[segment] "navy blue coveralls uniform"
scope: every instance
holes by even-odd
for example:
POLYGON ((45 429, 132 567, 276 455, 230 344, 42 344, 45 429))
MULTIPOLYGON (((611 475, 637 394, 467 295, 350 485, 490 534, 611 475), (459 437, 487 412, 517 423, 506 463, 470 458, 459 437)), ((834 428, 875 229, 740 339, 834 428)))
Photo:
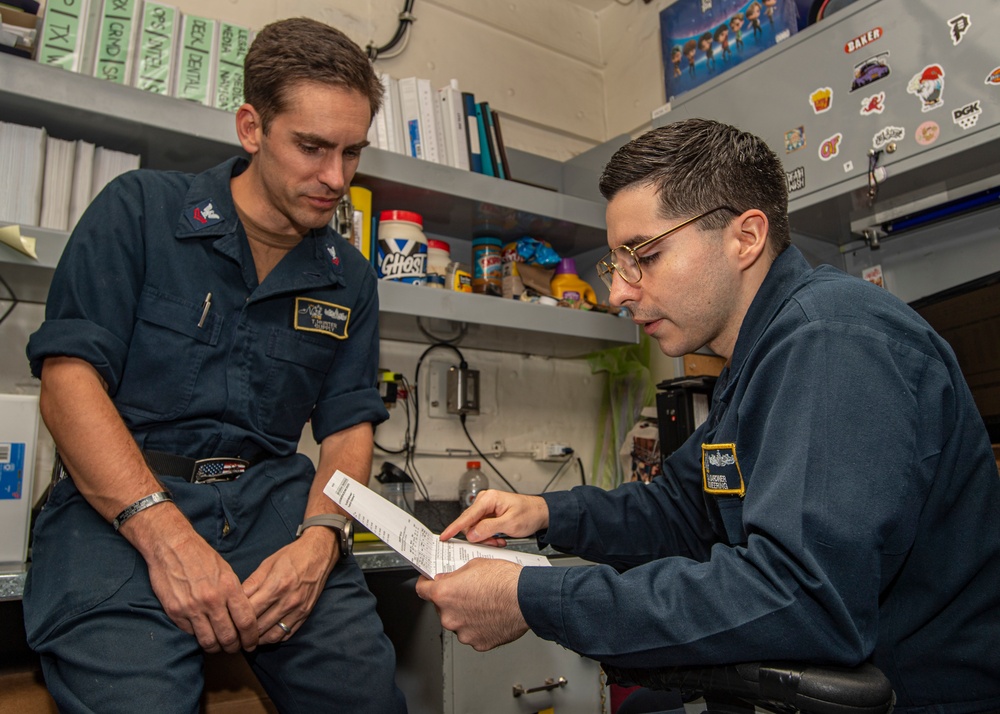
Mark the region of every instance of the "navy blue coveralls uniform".
MULTIPOLYGON (((141 448, 196 458, 223 456, 260 460, 236 480, 203 485, 161 473, 160 478, 192 525, 245 580, 267 556, 291 542, 302 519, 315 468, 308 458, 295 452, 307 418, 317 440, 362 422, 379 423, 388 417, 377 390, 378 304, 376 277, 370 264, 340 236, 325 228, 310 232, 259 285, 250 249, 232 200, 229 180, 246 166, 245 160, 233 159, 199 175, 144 171, 129 172, 106 187, 81 219, 55 272, 42 326, 30 339, 27 356, 37 377, 47 356, 68 355, 90 362, 107 383, 109 395, 141 448)), ((194 637, 183 632, 167 618, 151 589, 145 562, 128 542, 85 502, 70 478, 59 481, 37 520, 23 606, 29 643, 41 656, 47 685, 65 711, 134 711, 142 701, 159 712, 196 712, 200 693, 202 653, 194 637)), ((293 637, 275 646, 260 646, 246 657, 281 712, 398 712, 406 709, 394 680, 395 658, 355 559, 341 555, 313 612, 293 637)))
POLYGON ((886 291, 826 266, 813 270, 794 246, 775 260, 743 323, 732 358, 717 384, 709 418, 680 449, 664 461, 664 474, 651 484, 629 483, 609 492, 588 486, 546 495, 551 524, 539 541, 607 565, 576 568, 525 568, 517 590, 521 609, 532 631, 593 659, 623 666, 651 667, 784 659, 850 665, 870 659, 891 679, 901 714, 1000 711, 1000 482, 986 431, 951 349, 918 315, 886 291))

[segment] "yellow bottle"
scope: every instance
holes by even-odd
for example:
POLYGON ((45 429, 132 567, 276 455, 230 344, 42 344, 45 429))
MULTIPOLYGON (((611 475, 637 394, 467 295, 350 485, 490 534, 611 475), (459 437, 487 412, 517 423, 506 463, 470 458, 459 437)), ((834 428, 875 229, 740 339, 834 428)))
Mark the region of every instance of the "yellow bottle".
POLYGON ((590 285, 579 277, 576 272, 575 260, 571 258, 563 258, 556 269, 556 273, 550 282, 550 289, 554 298, 574 303, 580 303, 585 302, 593 305, 597 304, 596 294, 590 285))

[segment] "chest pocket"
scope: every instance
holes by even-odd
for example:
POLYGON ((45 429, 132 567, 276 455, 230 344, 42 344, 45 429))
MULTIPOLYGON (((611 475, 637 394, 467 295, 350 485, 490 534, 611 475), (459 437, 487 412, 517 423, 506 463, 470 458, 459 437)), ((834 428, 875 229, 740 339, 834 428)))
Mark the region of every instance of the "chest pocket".
POLYGON ((199 328, 204 305, 186 301, 151 288, 145 288, 137 305, 136 321, 120 386, 115 396, 115 402, 122 412, 145 418, 160 420, 178 418, 189 405, 199 373, 210 349, 217 344, 222 327, 222 316, 210 313, 199 328))
POLYGON ((258 404, 258 417, 261 427, 267 432, 283 438, 298 439, 305 424, 319 398, 326 375, 333 363, 340 341, 331 337, 307 336, 279 329, 273 329, 268 336, 266 346, 266 380, 262 386, 262 396, 258 404))

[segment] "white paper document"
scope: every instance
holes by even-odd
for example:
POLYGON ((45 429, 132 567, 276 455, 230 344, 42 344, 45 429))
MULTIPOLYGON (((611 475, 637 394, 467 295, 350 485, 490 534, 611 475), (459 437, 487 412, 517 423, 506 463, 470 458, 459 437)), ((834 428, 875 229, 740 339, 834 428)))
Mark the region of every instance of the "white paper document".
POLYGON ((433 579, 438 575, 456 570, 474 558, 501 559, 527 566, 549 566, 549 561, 545 556, 525 553, 496 547, 469 543, 455 539, 445 542, 410 514, 338 470, 324 488, 324 493, 381 540, 399 553, 422 574, 433 579))

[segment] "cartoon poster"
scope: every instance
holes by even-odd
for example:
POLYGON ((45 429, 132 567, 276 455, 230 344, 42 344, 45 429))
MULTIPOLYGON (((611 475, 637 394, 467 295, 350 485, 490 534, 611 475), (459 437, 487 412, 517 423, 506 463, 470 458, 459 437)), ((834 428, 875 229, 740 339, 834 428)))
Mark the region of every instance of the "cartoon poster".
POLYGON ((795 0, 680 0, 660 12, 661 44, 663 57, 666 95, 668 101, 720 75, 740 63, 786 39, 798 31, 802 13, 795 0))

